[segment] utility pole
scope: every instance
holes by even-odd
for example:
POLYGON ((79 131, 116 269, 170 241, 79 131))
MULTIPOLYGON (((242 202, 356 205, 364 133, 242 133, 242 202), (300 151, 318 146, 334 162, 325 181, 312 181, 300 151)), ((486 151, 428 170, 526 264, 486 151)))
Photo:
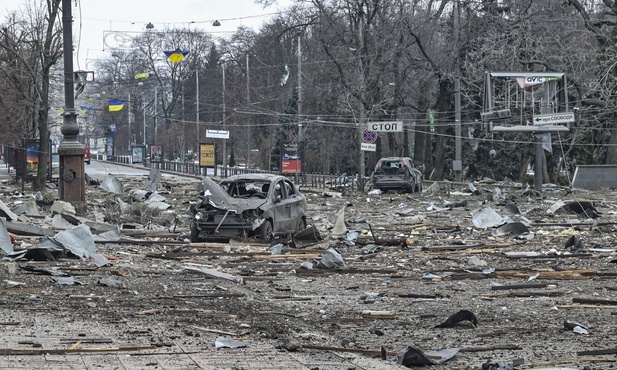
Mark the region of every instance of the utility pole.
MULTIPOLYGON (((251 168, 251 122, 247 122, 247 143, 246 168, 249 169, 251 168)), ((247 74, 246 83, 246 94, 247 108, 250 104, 250 72, 249 63, 250 59, 249 58, 250 55, 247 51, 246 58, 246 76, 247 74)))
MULTIPOLYGON (((226 130, 226 111, 225 96, 226 86, 225 79, 226 81, 225 66, 225 62, 222 65, 222 76, 223 80, 222 89, 222 94, 223 116, 223 129, 226 130)), ((223 139, 223 159, 224 177, 227 177, 227 169, 228 165, 227 158, 227 154, 226 139, 223 139)))
POLYGON ((131 115, 132 107, 131 94, 129 94, 128 97, 128 150, 132 152, 132 145, 131 136, 132 138, 131 129, 131 115))
MULTIPOLYGON (((77 115, 74 107, 75 103, 74 98, 73 53, 71 0, 62 0, 63 44, 65 104, 61 129, 63 140, 58 149, 60 162, 59 199, 71 202, 80 213, 85 211, 85 182, 84 159, 85 149, 82 144, 78 142, 79 127, 77 123, 77 115)), ((48 143, 41 143, 42 147, 48 143)))
MULTIPOLYGON (((199 153, 200 143, 200 126, 199 122, 200 118, 200 109, 199 102, 200 98, 199 87, 199 70, 196 70, 196 121, 197 145, 197 149, 194 153, 199 153)), ((156 95, 156 89, 155 91, 155 97, 156 95)), ((155 102, 155 107, 156 105, 156 100, 155 102)))
POLYGON ((460 62, 458 46, 459 46, 459 0, 454 0, 453 6, 454 40, 455 54, 454 59, 455 67, 454 65, 455 72, 454 82, 455 118, 455 159, 453 163, 453 168, 455 175, 455 181, 459 182, 462 181, 462 152, 461 107, 460 84, 460 62))
MULTIPOLYGON (((298 172, 298 160, 300 166, 304 167, 304 158, 303 151, 304 153, 303 138, 302 109, 303 108, 302 89, 302 56, 301 37, 302 36, 298 35, 298 77, 297 75, 298 83, 298 97, 297 108, 298 130, 298 139, 296 151, 296 183, 299 183, 298 172)), ((302 171, 302 168, 299 169, 302 171)))

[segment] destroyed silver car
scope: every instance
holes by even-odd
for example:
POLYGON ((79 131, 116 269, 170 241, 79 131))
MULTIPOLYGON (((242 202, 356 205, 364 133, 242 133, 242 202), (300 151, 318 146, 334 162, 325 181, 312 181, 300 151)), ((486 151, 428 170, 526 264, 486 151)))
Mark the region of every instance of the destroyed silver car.
POLYGON ((265 240, 270 240, 278 236, 294 234, 306 228, 306 211, 307 207, 306 198, 288 178, 279 175, 259 174, 232 175, 218 183, 209 178, 204 178, 201 200, 200 204, 192 205, 190 209, 194 216, 191 225, 191 241, 196 242, 210 240, 228 239, 234 237, 256 236, 265 240))
POLYGON ((391 190, 405 192, 422 192, 423 173, 415 166, 410 157, 386 157, 380 159, 377 163, 371 177, 373 189, 378 189, 384 192, 391 190))

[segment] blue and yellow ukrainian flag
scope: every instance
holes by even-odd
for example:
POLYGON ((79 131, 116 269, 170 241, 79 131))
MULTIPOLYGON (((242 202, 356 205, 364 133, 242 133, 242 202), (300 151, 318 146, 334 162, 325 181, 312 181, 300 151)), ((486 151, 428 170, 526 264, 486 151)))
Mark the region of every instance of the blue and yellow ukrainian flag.
POLYGON ((189 54, 190 51, 186 50, 181 50, 179 47, 178 49, 171 51, 164 51, 165 54, 170 61, 171 62, 175 64, 176 63, 182 61, 185 57, 185 56, 189 54))
POLYGON ((114 99, 109 99, 108 102, 108 108, 110 112, 114 112, 122 110, 124 105, 124 100, 114 99))

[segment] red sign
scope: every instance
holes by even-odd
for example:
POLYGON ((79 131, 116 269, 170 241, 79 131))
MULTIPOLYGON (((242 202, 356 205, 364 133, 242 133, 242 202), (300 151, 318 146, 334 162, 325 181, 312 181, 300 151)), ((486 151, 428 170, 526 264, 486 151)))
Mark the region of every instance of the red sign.
POLYGON ((302 164, 301 160, 293 160, 285 159, 287 160, 282 160, 282 172, 285 173, 292 173, 301 172, 302 170, 302 164))

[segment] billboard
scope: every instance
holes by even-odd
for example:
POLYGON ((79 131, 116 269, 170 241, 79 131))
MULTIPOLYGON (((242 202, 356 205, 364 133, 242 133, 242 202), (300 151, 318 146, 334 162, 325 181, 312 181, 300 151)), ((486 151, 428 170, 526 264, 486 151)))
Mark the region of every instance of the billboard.
POLYGON ((199 159, 199 165, 202 167, 215 167, 215 145, 211 144, 200 144, 199 159))
POLYGON ((151 163, 158 163, 162 162, 163 158, 163 156, 162 147, 158 145, 151 145, 150 148, 150 159, 151 163))

